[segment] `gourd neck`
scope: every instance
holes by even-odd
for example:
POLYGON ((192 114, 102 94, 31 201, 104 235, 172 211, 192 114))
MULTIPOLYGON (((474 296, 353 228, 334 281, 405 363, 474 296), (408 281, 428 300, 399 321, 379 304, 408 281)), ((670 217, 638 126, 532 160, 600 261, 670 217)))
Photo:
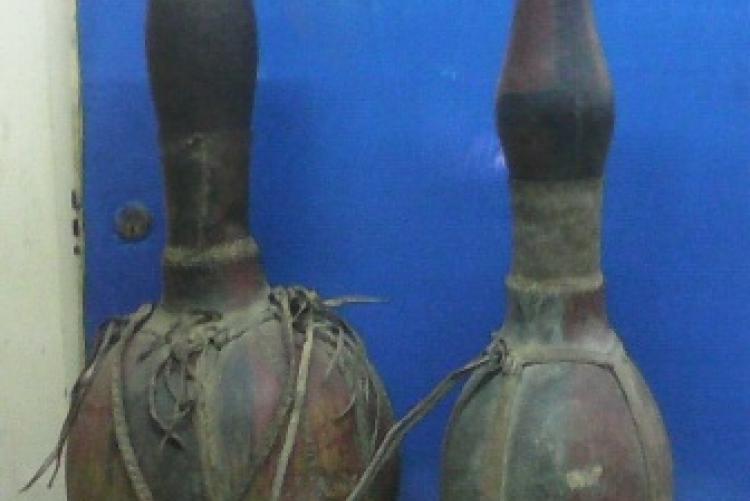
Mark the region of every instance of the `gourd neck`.
POLYGON ((511 41, 497 102, 497 122, 503 148, 509 167, 514 219, 514 257, 508 285, 518 290, 585 291, 601 288, 601 219, 603 174, 614 126, 614 99, 612 85, 597 32, 590 0, 518 0, 511 41))
POLYGON ((151 87, 158 119, 166 191, 168 239, 163 262, 165 307, 176 309, 207 309, 226 310, 248 305, 259 297, 267 288, 260 264, 258 248, 250 236, 248 226, 251 123, 258 64, 257 31, 252 3, 246 0, 149 0, 147 50, 151 87))
POLYGON ((511 189, 513 212, 513 243, 514 247, 511 272, 507 281, 509 286, 519 290, 559 291, 564 292, 593 290, 601 287, 603 280, 601 269, 601 233, 602 179, 563 181, 537 181, 511 180, 511 189))

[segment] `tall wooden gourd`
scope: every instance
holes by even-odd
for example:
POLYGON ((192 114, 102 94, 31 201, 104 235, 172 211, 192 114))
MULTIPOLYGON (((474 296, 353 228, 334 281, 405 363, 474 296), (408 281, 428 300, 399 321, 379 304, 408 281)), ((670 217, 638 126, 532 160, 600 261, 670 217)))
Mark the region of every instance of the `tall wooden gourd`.
MULTIPOLYGON (((251 113, 257 67, 257 44, 254 13, 249 0, 151 0, 148 18, 148 54, 152 88, 159 121, 168 213, 168 244, 163 256, 164 296, 160 304, 143 306, 137 313, 111 322, 104 330, 93 360, 76 385, 70 414, 61 434, 60 450, 67 437, 67 490, 70 501, 167 500, 171 501, 328 500, 344 499, 392 422, 392 408, 355 332, 330 309, 346 301, 323 302, 314 292, 300 288, 270 288, 263 275, 258 249, 248 230, 248 174, 251 113)), ((370 492, 371 500, 392 500, 396 492, 396 467, 393 462, 370 492)))
POLYGON ((654 399, 607 321, 600 257, 602 176, 614 124, 613 92, 589 0, 518 0, 511 44, 499 94, 498 125, 509 168, 514 220, 514 256, 507 284, 509 297, 506 320, 498 335, 506 348, 502 371, 478 370, 468 383, 454 412, 445 446, 442 492, 444 501, 488 500, 509 501, 666 501, 672 499, 671 459, 668 440, 654 399))

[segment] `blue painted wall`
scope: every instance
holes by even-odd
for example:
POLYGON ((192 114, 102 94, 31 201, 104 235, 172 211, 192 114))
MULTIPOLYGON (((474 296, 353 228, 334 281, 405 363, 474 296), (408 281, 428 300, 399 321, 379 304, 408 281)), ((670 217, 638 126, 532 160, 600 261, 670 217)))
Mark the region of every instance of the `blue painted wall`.
MULTIPOLYGON (((479 352, 504 316, 504 278, 509 262, 509 217, 506 172, 493 127, 493 96, 507 41, 513 5, 510 0, 258 0, 262 61, 255 125, 252 220, 272 283, 307 284, 330 296, 358 292, 389 298, 390 304, 349 310, 345 313, 361 329, 401 415, 442 376, 479 352)), ((619 120, 608 170, 604 267, 609 280, 609 303, 612 320, 649 381, 663 410, 674 443, 679 501, 745 501, 750 499, 750 266, 747 259, 750 248, 750 3, 746 0, 698 1, 609 0, 597 2, 600 27, 617 87, 619 120)), ((143 43, 144 1, 80 0, 86 122, 86 321, 89 332, 103 319, 159 297, 159 253, 164 241, 163 208, 154 119, 145 70, 143 43), (120 243, 113 229, 113 216, 122 203, 141 200, 157 214, 155 233, 137 245, 120 243)), ((452 401, 446 403, 411 436, 404 451, 404 501, 437 500, 440 443, 452 401)))

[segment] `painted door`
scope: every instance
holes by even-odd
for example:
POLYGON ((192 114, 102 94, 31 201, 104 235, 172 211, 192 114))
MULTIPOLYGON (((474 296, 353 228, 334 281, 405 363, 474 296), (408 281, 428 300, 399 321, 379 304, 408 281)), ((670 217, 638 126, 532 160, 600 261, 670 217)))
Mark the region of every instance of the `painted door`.
MULTIPOLYGON (((510 244, 506 170, 493 125, 494 93, 506 46, 514 2, 494 0, 258 0, 262 58, 255 122, 252 221, 272 283, 305 284, 328 296, 355 293, 388 298, 389 303, 345 312, 361 330, 401 415, 445 374, 479 352, 502 320, 510 244)), ((679 500, 699 501, 718 496, 724 501, 750 499, 750 392, 750 337, 742 335, 750 321, 750 271, 745 258, 750 247, 750 148, 746 147, 750 131, 750 7, 747 1, 697 2, 610 0, 597 3, 601 31, 618 91, 618 130, 608 166, 605 256, 613 321, 650 383, 662 407, 674 443, 679 500)), ((163 201, 154 121, 143 51, 145 0, 80 0, 85 109, 86 321, 89 337, 98 322, 160 297, 159 253, 164 241, 163 201), (130 203, 142 204, 154 214, 151 234, 135 244, 121 240, 114 227, 118 211, 130 203)), ((410 437, 404 449, 404 501, 437 500, 440 447, 451 402, 447 402, 410 437)))

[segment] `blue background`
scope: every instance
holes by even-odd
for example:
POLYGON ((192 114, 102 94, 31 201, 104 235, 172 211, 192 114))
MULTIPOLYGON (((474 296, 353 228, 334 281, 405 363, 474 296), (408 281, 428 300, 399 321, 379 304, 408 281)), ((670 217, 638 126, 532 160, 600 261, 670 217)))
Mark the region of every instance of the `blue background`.
MULTIPOLYGON (((445 374, 480 352, 503 317, 510 242, 506 169, 493 126, 493 96, 507 42, 513 3, 507 0, 259 0, 257 7, 261 32, 262 63, 255 119, 252 227, 264 251, 267 273, 274 284, 306 284, 329 296, 360 292, 390 299, 388 305, 363 307, 344 312, 362 330, 400 416, 445 374)), ((750 320, 750 195, 750 1, 606 0, 597 3, 600 28, 618 93, 618 124, 608 169, 604 268, 608 279, 611 319, 646 376, 661 406, 673 441, 679 500, 750 500, 750 320)), ((164 218, 154 116, 147 83, 143 50, 145 1, 80 0, 85 108, 86 322, 89 335, 99 321, 160 297, 159 253, 164 241, 164 218), (118 208, 132 199, 143 202, 157 214, 154 234, 143 243, 125 244, 114 234, 113 219, 118 208)), ((437 500, 440 445, 452 399, 412 434, 403 451, 403 500, 437 500)))

